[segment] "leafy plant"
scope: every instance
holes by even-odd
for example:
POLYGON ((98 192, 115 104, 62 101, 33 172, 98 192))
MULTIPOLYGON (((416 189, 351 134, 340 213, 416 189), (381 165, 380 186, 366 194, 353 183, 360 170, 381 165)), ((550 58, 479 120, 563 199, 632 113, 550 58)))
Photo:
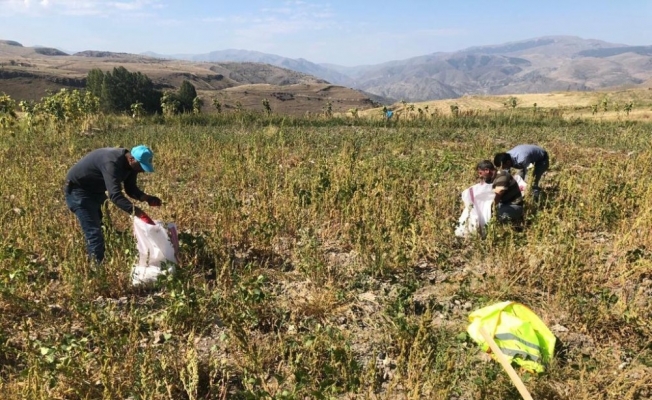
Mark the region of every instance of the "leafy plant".
POLYGON ((266 98, 265 97, 262 101, 263 106, 264 110, 267 115, 270 115, 272 112, 271 106, 269 100, 266 98))

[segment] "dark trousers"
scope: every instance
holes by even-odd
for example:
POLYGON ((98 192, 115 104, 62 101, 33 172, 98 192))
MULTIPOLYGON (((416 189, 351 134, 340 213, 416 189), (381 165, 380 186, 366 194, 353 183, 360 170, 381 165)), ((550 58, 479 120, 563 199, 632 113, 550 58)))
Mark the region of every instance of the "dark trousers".
POLYGON ((102 212, 101 208, 103 204, 107 199, 105 193, 95 193, 89 192, 81 188, 72 186, 69 184, 64 187, 65 198, 67 206, 76 216, 84 233, 89 259, 99 264, 103 261, 105 254, 105 242, 102 229, 102 212))
MULTIPOLYGON (((542 176, 548 169, 549 165, 549 157, 546 151, 544 158, 534 163, 534 172, 533 170, 534 176, 533 189, 535 196, 540 190, 539 183, 542 176)), ((524 179, 526 178, 527 170, 527 166, 517 172, 517 174, 524 179)))
POLYGON ((523 218, 524 214, 524 210, 522 205, 518 205, 499 203, 497 206, 496 213, 498 221, 502 223, 506 223, 510 222, 513 223, 520 222, 523 218))

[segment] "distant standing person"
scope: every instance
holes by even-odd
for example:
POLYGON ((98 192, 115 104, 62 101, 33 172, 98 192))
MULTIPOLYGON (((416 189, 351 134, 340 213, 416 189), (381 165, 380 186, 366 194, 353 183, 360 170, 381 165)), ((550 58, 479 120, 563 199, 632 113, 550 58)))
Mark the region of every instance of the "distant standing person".
POLYGON ((153 172, 152 160, 153 156, 151 149, 143 145, 139 145, 129 150, 125 148, 101 148, 90 152, 80 160, 68 171, 64 188, 66 203, 68 207, 76 216, 84 233, 89 259, 99 264, 103 261, 105 254, 105 244, 102 228, 102 214, 101 207, 108 197, 116 206, 124 211, 137 217, 150 224, 154 224, 150 217, 123 195, 123 186, 127 195, 133 199, 146 202, 151 206, 161 206, 161 200, 157 197, 146 194, 137 187, 137 174, 141 172, 153 172))
POLYGON ((509 222, 515 223, 523 220, 523 200, 521 192, 517 182, 509 173, 507 170, 503 170, 497 171, 493 163, 488 160, 483 160, 477 164, 477 168, 478 176, 486 182, 492 184, 492 188, 495 195, 494 201, 497 220, 502 223, 509 222))
POLYGON ((519 170, 518 173, 524 180, 526 178, 527 168, 531 163, 534 164, 534 172, 533 193, 534 199, 538 198, 540 191, 539 183, 542 176, 548 169, 549 165, 549 157, 547 151, 538 146, 529 144, 523 144, 515 147, 505 153, 497 153, 494 158, 494 163, 497 168, 503 169, 509 171, 510 167, 519 170))

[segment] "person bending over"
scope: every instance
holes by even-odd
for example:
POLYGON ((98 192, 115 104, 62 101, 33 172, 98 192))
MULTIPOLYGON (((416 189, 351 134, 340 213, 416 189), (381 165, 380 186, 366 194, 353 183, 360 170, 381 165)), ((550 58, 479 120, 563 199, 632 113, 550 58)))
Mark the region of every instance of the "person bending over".
POLYGON ((509 171, 512 167, 518 170, 518 174, 524 179, 526 178, 527 168, 530 164, 534 164, 534 172, 533 193, 534 199, 538 198, 540 191, 539 183, 542 176, 548 169, 549 165, 549 157, 547 151, 538 146, 529 144, 519 145, 504 153, 497 153, 494 158, 494 164, 497 168, 509 171))
POLYGON ((141 219, 150 224, 155 224, 145 212, 136 206, 123 195, 123 187, 127 195, 132 199, 146 202, 151 206, 161 206, 161 201, 158 197, 149 195, 140 190, 137 185, 137 173, 154 171, 152 163, 153 154, 150 148, 142 144, 129 150, 125 148, 102 148, 91 151, 70 168, 66 176, 66 181, 64 186, 65 198, 67 206, 76 216, 84 233, 89 259, 98 264, 103 262, 105 254, 105 242, 102 230, 102 214, 101 207, 108 197, 120 209, 141 219))

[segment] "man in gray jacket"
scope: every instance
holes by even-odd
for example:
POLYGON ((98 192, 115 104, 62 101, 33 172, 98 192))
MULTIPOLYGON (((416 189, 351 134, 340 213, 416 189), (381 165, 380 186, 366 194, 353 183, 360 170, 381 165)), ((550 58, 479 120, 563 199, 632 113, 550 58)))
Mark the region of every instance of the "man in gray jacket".
POLYGON ((533 195, 536 200, 539 197, 540 191, 539 183, 542 176, 548 169, 549 165, 549 157, 547 151, 538 146, 529 144, 523 144, 515 147, 505 153, 497 153, 494 158, 494 164, 497 168, 509 171, 510 167, 519 170, 518 173, 524 180, 526 178, 527 168, 530 164, 534 164, 534 172, 533 195))
POLYGON ((126 194, 134 200, 145 201, 151 206, 161 206, 161 200, 157 197, 146 194, 137 187, 137 174, 141 172, 153 172, 152 160, 153 154, 150 148, 143 145, 139 145, 130 150, 123 148, 101 148, 90 152, 79 161, 68 171, 64 188, 66 203, 68 207, 76 216, 84 233, 89 258, 98 264, 103 261, 105 253, 105 243, 102 231, 102 214, 101 207, 108 197, 116 206, 124 211, 137 217, 150 224, 155 224, 148 215, 124 196, 123 187, 126 194))

